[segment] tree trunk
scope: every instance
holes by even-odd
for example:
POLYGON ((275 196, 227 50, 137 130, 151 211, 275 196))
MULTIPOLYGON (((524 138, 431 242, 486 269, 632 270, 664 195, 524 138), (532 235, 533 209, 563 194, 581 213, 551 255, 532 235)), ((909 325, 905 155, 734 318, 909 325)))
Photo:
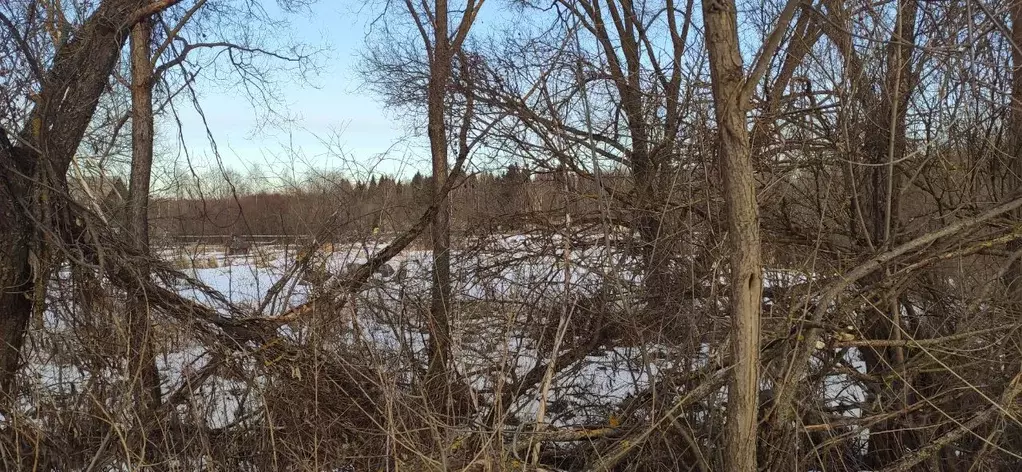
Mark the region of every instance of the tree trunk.
MULTIPOLYGON (((37 261, 43 261, 50 245, 42 236, 48 234, 67 241, 72 240, 66 212, 60 211, 66 192, 66 172, 90 122, 129 32, 140 12, 152 14, 176 2, 153 3, 148 0, 104 0, 53 55, 50 69, 42 72, 45 78, 35 102, 16 140, 4 138, 0 147, 0 172, 4 186, 0 193, 0 270, 0 328, 3 345, 0 349, 0 385, 7 397, 0 400, 10 402, 15 375, 20 361, 20 350, 34 303, 28 298, 35 292, 35 279, 48 277, 49 273, 35 273, 30 263, 30 249, 37 261)), ((35 270, 44 270, 44 263, 35 270)))
MULTIPOLYGON (((427 382, 434 401, 446 403, 449 384, 446 373, 450 355, 450 330, 448 313, 451 305, 450 254, 450 199, 443 199, 431 225, 431 233, 433 257, 433 282, 431 290, 429 353, 429 365, 427 382)), ((437 198, 448 177, 448 139, 445 119, 447 91, 453 55, 450 46, 448 27, 447 0, 436 0, 433 50, 428 87, 427 106, 428 119, 427 132, 430 143, 433 179, 433 198, 437 198)))
POLYGON ((731 347, 735 368, 728 390, 727 427, 727 471, 752 472, 757 470, 756 454, 758 417, 760 322, 759 315, 762 297, 762 280, 758 210, 746 115, 742 95, 745 79, 737 32, 737 15, 734 0, 703 0, 706 48, 708 52, 718 136, 718 156, 724 184, 723 190, 727 209, 730 256, 730 284, 731 347))
POLYGON ((0 343, 0 395, 0 411, 12 403, 15 393, 14 379, 20 363, 20 349, 23 342, 23 336, 32 311, 32 273, 29 264, 29 245, 31 238, 31 229, 18 206, 18 196, 23 194, 23 180, 14 173, 9 171, 10 158, 0 149, 0 158, 4 161, 0 167, 1 178, 0 187, 0 343))
MULTIPOLYGON (((134 26, 131 33, 130 47, 132 82, 131 86, 132 108, 132 160, 127 209, 127 226, 135 242, 145 254, 149 252, 148 201, 153 154, 154 122, 152 105, 153 71, 151 56, 152 21, 147 19, 134 26)), ((154 355, 151 324, 146 294, 142 290, 128 296, 128 369, 132 394, 143 422, 159 407, 161 400, 160 380, 154 355)), ((149 278, 149 267, 139 267, 136 277, 149 278)))

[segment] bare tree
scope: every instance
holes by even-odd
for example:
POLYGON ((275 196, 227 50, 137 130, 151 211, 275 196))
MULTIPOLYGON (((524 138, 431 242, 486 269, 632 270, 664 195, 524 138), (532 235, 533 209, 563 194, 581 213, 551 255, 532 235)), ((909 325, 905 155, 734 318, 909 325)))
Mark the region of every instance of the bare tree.
POLYGON ((703 1, 703 7, 706 30, 705 37, 713 86, 714 105, 718 131, 718 152, 723 178, 728 220, 728 235, 730 243, 730 280, 731 349, 735 370, 728 391, 728 454, 731 471, 757 471, 756 447, 759 415, 760 309, 762 297, 762 265, 760 251, 761 246, 753 165, 747 125, 747 111, 752 88, 756 85, 780 43, 799 3, 793 0, 788 2, 763 48, 750 77, 745 77, 737 27, 737 10, 734 1, 703 1))
POLYGON ((455 106, 455 90, 465 90, 473 76, 472 55, 465 50, 470 31, 483 5, 483 1, 469 0, 462 5, 452 6, 445 0, 437 0, 432 3, 404 2, 406 19, 413 24, 424 53, 393 44, 388 51, 377 49, 368 56, 367 75, 379 80, 375 86, 393 103, 425 108, 426 132, 429 142, 432 172, 432 200, 440 199, 441 205, 431 224, 430 233, 432 252, 432 278, 431 299, 427 325, 429 330, 429 365, 427 375, 427 389, 443 410, 451 400, 449 370, 451 365, 450 316, 453 300, 451 294, 451 205, 440 192, 449 179, 449 153, 453 151, 460 157, 470 154, 471 143, 479 139, 471 137, 471 131, 477 124, 474 120, 472 99, 462 100, 455 106), (393 83, 389 90, 380 84, 393 83), (461 109, 456 114, 452 109, 461 109))
MULTIPOLYGON (((153 73, 152 54, 153 18, 143 18, 131 29, 129 50, 131 75, 132 129, 132 157, 126 209, 128 231, 143 254, 150 254, 149 223, 149 198, 154 146, 153 73)), ((138 418, 145 424, 152 420, 162 401, 161 382, 155 359, 152 322, 145 289, 129 295, 127 315, 128 339, 127 359, 130 393, 140 413, 138 418)), ((152 440, 152 444, 146 445, 139 449, 146 451, 146 456, 154 462, 158 461, 152 453, 158 449, 158 440, 149 432, 138 438, 152 440)), ((147 264, 141 264, 136 277, 150 278, 150 270, 147 264)))
MULTIPOLYGON (((67 40, 58 47, 48 70, 40 70, 37 53, 26 46, 21 52, 34 67, 40 89, 32 109, 17 135, 6 134, 1 157, 6 182, 0 200, 5 215, 0 267, 2 286, 14 288, 0 294, 0 331, 2 338, 0 383, 8 402, 12 393, 13 379, 18 367, 25 328, 34 307, 41 310, 43 301, 40 295, 52 269, 54 244, 75 238, 82 230, 67 220, 66 171, 87 127, 128 34, 135 23, 176 3, 171 1, 156 2, 120 0, 108 0, 100 3, 67 40)), ((11 34, 20 35, 13 23, 6 21, 11 34)))
POLYGON ((559 0, 547 5, 515 2, 493 29, 474 26, 482 3, 406 2, 380 22, 386 33, 369 44, 365 80, 428 139, 433 176, 404 181, 358 162, 273 191, 224 166, 178 165, 175 191, 150 191, 153 128, 187 99, 202 113, 195 89, 207 60, 226 56, 248 95, 272 102, 276 92, 258 58, 268 54, 252 36, 201 38, 266 12, 253 2, 16 2, 0 3, 0 197, 0 312, 4 341, 4 420, 0 426, 0 463, 11 469, 99 470, 153 466, 265 470, 381 469, 464 470, 1014 470, 1021 464, 1018 295, 1021 196, 1018 192, 1018 53, 1018 3, 771 1, 746 12, 733 0, 644 3, 559 0), (201 243, 203 235, 269 230, 282 238, 239 257, 201 243), (118 223, 117 186, 90 175, 123 166, 130 123, 133 165, 124 228, 118 223), (157 250, 146 229, 198 242, 157 250), (108 336, 127 317, 127 339, 108 336))

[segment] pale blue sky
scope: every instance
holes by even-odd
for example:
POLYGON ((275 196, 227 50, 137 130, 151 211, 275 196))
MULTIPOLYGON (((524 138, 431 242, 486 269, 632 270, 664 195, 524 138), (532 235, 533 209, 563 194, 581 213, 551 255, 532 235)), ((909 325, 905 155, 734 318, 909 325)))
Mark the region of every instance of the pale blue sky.
MULTIPOLYGON (((296 120, 284 128, 260 127, 259 115, 243 94, 217 86, 214 80, 199 80, 200 100, 226 166, 239 171, 256 164, 263 173, 279 174, 285 172, 305 173, 309 168, 338 170, 361 178, 370 172, 410 177, 417 169, 428 173, 429 164, 423 136, 409 136, 408 125, 382 106, 382 101, 363 85, 357 69, 371 23, 376 20, 386 0, 370 1, 369 7, 356 0, 319 0, 312 5, 310 14, 292 17, 290 32, 298 41, 323 50, 314 60, 320 67, 309 85, 287 78, 278 87, 286 105, 281 108, 296 120)), ((500 28, 518 28, 531 23, 532 18, 512 9, 504 2, 488 0, 473 27, 473 33, 482 34, 500 28)), ((212 154, 198 115, 189 111, 190 105, 183 103, 178 105, 182 112, 183 132, 191 154, 201 166, 212 154)), ((269 8, 275 8, 276 0, 260 0, 269 8)), ((401 4, 393 4, 391 9, 401 9, 401 4)), ((394 10, 395 16, 404 13, 394 10)))
MULTIPOLYGON (((260 126, 259 116, 242 92, 213 84, 210 80, 197 83, 203 109, 225 165, 239 170, 256 163, 264 172, 287 172, 292 165, 299 172, 310 166, 321 168, 337 168, 346 172, 374 170, 389 173, 407 173, 410 168, 425 168, 420 140, 393 146, 406 134, 404 124, 383 109, 376 96, 364 89, 356 68, 372 16, 369 12, 354 11, 360 6, 356 2, 321 0, 312 6, 312 14, 292 18, 292 32, 299 41, 324 50, 316 56, 315 62, 321 66, 308 85, 287 78, 278 85, 286 105, 283 110, 296 120, 287 127, 260 126), (381 164, 378 155, 389 151, 388 159, 381 164), (291 147, 301 152, 297 158, 287 150, 291 147), (343 151, 344 159, 336 156, 343 151), (352 168, 353 160, 360 165, 352 168)), ((187 103, 179 103, 177 108, 181 114, 185 142, 198 165, 204 165, 212 153, 199 117, 187 103)))

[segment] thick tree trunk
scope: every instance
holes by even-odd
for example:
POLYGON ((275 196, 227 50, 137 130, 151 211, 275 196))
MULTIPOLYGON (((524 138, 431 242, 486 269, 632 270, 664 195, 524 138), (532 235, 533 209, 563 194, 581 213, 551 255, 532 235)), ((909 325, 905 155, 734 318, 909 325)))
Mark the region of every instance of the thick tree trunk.
MULTIPOLYGON (((672 321, 679 311, 671 301, 673 290, 668 262, 671 248, 663 226, 664 199, 658 179, 662 178, 664 158, 670 153, 677 125, 677 81, 671 83, 671 91, 664 91, 670 117, 661 142, 651 139, 653 132, 643 94, 642 72, 643 66, 641 44, 646 35, 637 23, 640 14, 630 2, 610 2, 606 11, 617 35, 617 45, 612 33, 599 24, 605 21, 599 6, 593 6, 590 14, 597 25, 598 40, 607 56, 609 69, 620 100, 621 111, 626 118, 630 141, 629 165, 635 180, 635 199, 636 223, 640 238, 640 253, 644 271, 643 285, 644 301, 649 318, 642 320, 642 327, 658 331, 664 321, 672 321), (624 61, 617 58, 619 53, 624 61)), ((684 44, 674 44, 676 52, 684 48, 684 44)))
POLYGON ((151 47, 152 23, 150 19, 140 22, 133 27, 130 40, 131 67, 132 81, 131 89, 132 105, 132 157, 127 212, 128 227, 138 246, 146 250, 149 248, 149 234, 147 213, 153 155, 154 133, 154 122, 152 100, 153 78, 153 66, 151 60, 151 47))
MULTIPOLYGON (((150 20, 144 20, 135 25, 131 32, 130 45, 132 83, 131 87, 132 105, 132 159, 127 210, 127 225, 135 242, 146 254, 149 250, 149 240, 147 211, 153 154, 154 122, 152 103, 153 69, 150 57, 151 49, 152 24, 150 20)), ((148 416, 159 407, 161 400, 160 380, 154 357, 151 322, 145 291, 129 294, 128 321, 128 368, 132 393, 140 415, 148 416)), ((138 277, 149 278, 148 267, 139 267, 138 277)))
MULTIPOLYGON (((0 181, 0 343, 0 411, 12 402, 14 393, 14 379, 20 363, 20 351, 23 341, 23 336, 32 311, 32 273, 29 264, 29 245, 31 237, 31 230, 17 205, 17 198, 22 192, 19 178, 7 169, 4 164, 0 181)), ((0 149, 0 160, 6 158, 0 149)))
MULTIPOLYGON (((48 252, 48 242, 36 235, 49 234, 67 240, 72 239, 68 233, 71 224, 59 207, 66 191, 66 172, 88 126, 130 30, 141 14, 152 14, 175 3, 173 0, 153 3, 149 0, 106 0, 98 4, 92 13, 55 53, 49 70, 43 72, 45 80, 17 140, 5 138, 0 146, 0 171, 3 187, 0 191, 0 272, 0 326, 3 345, 0 354, 0 385, 10 395, 20 358, 20 350, 33 306, 29 296, 34 293, 34 278, 48 277, 48 273, 35 274, 30 264, 29 247, 38 259, 48 252), (17 174, 31 177, 20 179, 17 174)), ((0 401, 11 401, 9 396, 0 401)))
MULTIPOLYGON (((449 383, 446 373, 450 358, 450 339, 449 312, 451 305, 450 244, 450 208, 449 199, 442 199, 439 210, 432 220, 431 234, 433 257, 433 282, 431 290, 429 353, 428 385, 434 400, 448 401, 449 383)), ((433 179, 433 198, 437 198, 448 177, 448 139, 445 119, 447 91, 453 56, 451 49, 448 28, 447 0, 437 0, 435 5, 434 42, 428 87, 427 106, 428 119, 427 132, 430 143, 433 179)))
POLYGON ((762 277, 758 211, 747 121, 742 95, 745 79, 737 32, 737 13, 733 0, 703 0, 706 46, 708 51, 718 135, 718 156, 724 183, 723 191, 727 208, 730 260, 730 279, 731 349, 735 367, 728 390, 727 429, 727 445, 728 471, 751 472, 758 470, 756 454, 758 422, 760 311, 762 296, 762 277))

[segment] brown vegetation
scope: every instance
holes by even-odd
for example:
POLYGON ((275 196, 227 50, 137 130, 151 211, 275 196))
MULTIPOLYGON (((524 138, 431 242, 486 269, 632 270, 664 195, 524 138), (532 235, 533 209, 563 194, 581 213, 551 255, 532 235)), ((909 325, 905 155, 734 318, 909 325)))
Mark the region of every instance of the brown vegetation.
POLYGON ((496 16, 513 26, 483 29, 472 26, 492 3, 408 2, 380 11, 378 36, 370 36, 361 71, 369 87, 428 139, 431 174, 406 179, 343 168, 270 186, 219 166, 213 173, 163 169, 153 138, 177 105, 202 106, 190 86, 202 78, 189 58, 207 51, 229 52, 227 70, 257 96, 269 97, 270 69, 260 58, 298 65, 309 59, 278 43, 252 43, 251 28, 282 25, 247 0, 0 2, 0 465, 9 470, 840 470, 936 471, 1013 470, 1022 467, 1020 342, 1022 78, 1020 2, 896 2, 788 1, 747 5, 727 0, 645 3, 585 0, 511 3, 496 16))

